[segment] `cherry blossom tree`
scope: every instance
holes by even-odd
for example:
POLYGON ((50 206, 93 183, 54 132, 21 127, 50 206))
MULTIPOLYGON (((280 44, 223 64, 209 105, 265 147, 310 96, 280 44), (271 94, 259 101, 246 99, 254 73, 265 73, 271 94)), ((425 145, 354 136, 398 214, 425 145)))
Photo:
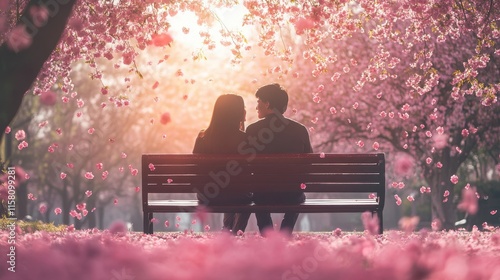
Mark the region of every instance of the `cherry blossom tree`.
MULTIPOLYGON (((446 228, 453 228, 456 218, 456 206, 454 186, 459 180, 457 173, 462 164, 473 155, 484 149, 492 149, 499 146, 500 122, 500 106, 496 101, 500 64, 493 48, 483 54, 476 54, 477 38, 471 34, 463 34, 457 39, 435 39, 413 44, 412 48, 422 49, 417 57, 407 49, 406 43, 376 40, 360 33, 342 41, 324 43, 332 50, 343 50, 342 53, 331 54, 334 65, 325 69, 331 76, 322 75, 294 86, 295 91, 307 91, 311 97, 304 102, 306 107, 304 119, 314 129, 316 142, 324 151, 384 151, 390 153, 390 167, 393 172, 389 186, 399 190, 405 186, 404 180, 415 175, 425 178, 427 184, 420 189, 424 193, 431 192, 433 217, 446 228), (473 64, 475 73, 469 80, 474 87, 460 92, 456 85, 460 69, 473 64), (483 95, 488 96, 480 103, 475 100, 483 95), (485 88, 488 84, 495 85, 489 89, 485 88)), ((317 69, 313 65, 300 75, 314 74, 317 69)), ((306 50, 303 56, 308 58, 312 55, 306 50)), ((396 195, 396 203, 401 204, 401 198, 396 195)), ((490 155, 495 158, 499 156, 497 151, 490 155)), ((430 39, 435 34, 429 33, 430 39)), ((412 202, 414 197, 407 197, 412 202)))

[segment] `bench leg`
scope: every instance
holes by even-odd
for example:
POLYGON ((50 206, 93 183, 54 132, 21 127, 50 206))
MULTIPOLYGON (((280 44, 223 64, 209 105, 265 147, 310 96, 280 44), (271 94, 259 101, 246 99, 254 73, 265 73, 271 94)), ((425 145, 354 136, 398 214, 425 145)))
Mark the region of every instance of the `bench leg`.
POLYGON ((377 214, 379 222, 379 234, 383 234, 383 218, 382 211, 378 211, 377 214))
POLYGON ((145 234, 152 234, 153 232, 153 224, 151 221, 153 217, 153 213, 145 212, 144 211, 143 222, 143 230, 145 234))

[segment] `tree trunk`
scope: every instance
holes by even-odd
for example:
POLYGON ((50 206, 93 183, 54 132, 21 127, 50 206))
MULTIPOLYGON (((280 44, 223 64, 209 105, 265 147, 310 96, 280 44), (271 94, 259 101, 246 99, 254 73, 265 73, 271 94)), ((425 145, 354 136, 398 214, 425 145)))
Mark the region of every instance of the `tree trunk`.
POLYGON ((16 192, 17 202, 16 209, 18 213, 17 214, 18 219, 24 219, 28 215, 27 210, 27 201, 28 203, 27 194, 27 188, 28 182, 23 182, 21 183, 20 183, 18 188, 16 192))
POLYGON ((38 28, 34 26, 32 17, 29 12, 33 6, 37 6, 44 1, 35 0, 31 0, 26 7, 17 24, 24 24, 32 38, 32 44, 26 49, 16 52, 8 48, 5 42, 0 47, 0 133, 3 134, 6 128, 15 116, 22 102, 23 97, 37 77, 45 62, 49 57, 57 45, 63 32, 76 0, 70 0, 63 4, 59 4, 60 1, 52 1, 53 4, 48 8, 49 12, 49 17, 47 23, 43 26, 38 28), (53 11, 57 8, 57 12, 53 11))
POLYGON ((105 209, 105 205, 102 205, 102 206, 96 209, 96 210, 98 217, 98 224, 100 229, 104 229, 104 219, 105 209))
POLYGON ((66 225, 69 225, 70 221, 70 217, 69 212, 70 204, 68 200, 68 193, 67 186, 65 182, 63 182, 63 188, 61 197, 62 205, 62 223, 66 225))
POLYGON ((96 213, 90 211, 95 207, 95 199, 92 195, 87 201, 87 210, 91 209, 90 210, 87 215, 88 228, 90 229, 98 227, 97 226, 96 213))
POLYGON ((440 155, 435 158, 439 160, 443 168, 439 168, 433 165, 426 168, 425 173, 425 178, 431 189, 431 199, 432 221, 440 223, 439 228, 447 230, 454 229, 457 220, 455 192, 454 191, 455 186, 450 180, 451 176, 456 173, 463 160, 459 156, 450 156, 451 149, 447 147, 442 150, 440 155), (444 193, 448 193, 446 197, 444 193))

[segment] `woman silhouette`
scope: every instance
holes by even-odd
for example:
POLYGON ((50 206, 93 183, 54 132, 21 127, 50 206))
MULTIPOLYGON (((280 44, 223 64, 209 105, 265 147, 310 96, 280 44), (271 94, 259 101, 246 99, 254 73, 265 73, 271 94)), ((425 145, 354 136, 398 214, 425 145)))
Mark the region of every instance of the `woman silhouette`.
MULTIPOLYGON (((233 94, 225 94, 218 97, 215 103, 211 120, 208 127, 200 132, 196 140, 193 151, 194 154, 238 154, 238 146, 246 140, 246 135, 244 131, 244 123, 246 115, 243 97, 233 94)), ((216 197, 208 199, 202 194, 198 194, 198 200, 204 204, 226 204, 228 203, 247 204, 251 203, 251 195, 240 195, 228 194, 221 191, 216 197)), ((235 220, 235 213, 224 213, 223 226, 223 230, 233 230, 235 220)), ((233 234, 237 233, 233 231, 233 234)))

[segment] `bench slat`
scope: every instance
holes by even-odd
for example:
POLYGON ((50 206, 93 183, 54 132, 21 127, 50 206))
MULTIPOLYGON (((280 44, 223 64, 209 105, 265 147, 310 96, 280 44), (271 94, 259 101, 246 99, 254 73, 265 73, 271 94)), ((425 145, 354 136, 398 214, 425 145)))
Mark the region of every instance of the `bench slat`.
MULTIPOLYGON (((278 174, 284 173, 288 174, 293 173, 372 173, 380 173, 384 169, 377 163, 367 163, 362 165, 331 163, 306 165, 293 163, 294 164, 263 164, 260 166, 250 166, 246 168, 247 172, 252 172, 278 174)), ((173 174, 184 173, 204 173, 208 174, 212 172, 216 173, 226 169, 226 165, 206 164, 192 164, 188 165, 184 164, 157 164, 154 171, 148 173, 153 174, 162 174, 169 173, 173 174)))
MULTIPOLYGON (((339 192, 374 192, 374 189, 382 187, 380 182, 358 183, 353 182, 347 183, 334 182, 322 183, 322 184, 306 182, 306 188, 301 191, 308 192, 320 192, 324 193, 339 192)), ((224 191, 229 193, 236 192, 242 192, 242 190, 249 192, 269 192, 299 190, 301 190, 299 184, 296 189, 291 188, 289 184, 273 184, 271 189, 268 185, 257 185, 246 183, 238 186, 230 185, 224 188, 224 191)), ((190 184, 181 185, 177 184, 170 184, 166 183, 162 185, 150 185, 146 187, 149 193, 194 193, 205 190, 204 185, 190 184)))
POLYGON ((255 163, 260 164, 261 162, 269 164, 282 163, 295 163, 304 164, 312 162, 352 163, 372 162, 376 163, 384 160, 384 155, 379 153, 380 154, 325 154, 323 158, 318 154, 275 154, 269 155, 259 154, 258 156, 250 155, 235 155, 213 154, 193 154, 144 154, 142 159, 147 158, 146 167, 149 163, 153 163, 156 167, 157 164, 174 163, 178 164, 181 163, 187 164, 198 163, 214 163, 219 162, 224 164, 229 160, 235 160, 243 163, 245 162, 254 164, 255 163), (164 160, 168 158, 168 162, 164 160))
POLYGON ((222 183, 229 179, 230 184, 237 184, 249 182, 253 184, 260 184, 264 183, 269 184, 277 184, 281 183, 286 184, 298 184, 306 182, 334 182, 349 183, 353 182, 357 183, 364 182, 380 182, 380 174, 368 174, 364 173, 356 174, 322 174, 288 174, 285 176, 281 174, 257 174, 253 175, 247 174, 240 174, 237 176, 231 176, 227 174, 227 179, 222 176, 213 176, 198 174, 151 174, 147 175, 147 179, 148 183, 159 184, 168 183, 191 183, 195 184, 199 183, 204 184, 208 182, 214 182, 215 178, 221 178, 222 183))
POLYGON ((376 211, 380 206, 375 199, 308 199, 304 203, 297 205, 288 205, 284 204, 272 205, 257 205, 253 204, 249 205, 221 205, 203 206, 203 208, 199 208, 200 205, 197 200, 150 200, 148 207, 150 211, 170 213, 174 212, 195 212, 205 208, 214 213, 237 212, 252 212, 260 210, 264 210, 274 213, 292 212, 297 211, 303 213, 310 213, 337 212, 344 211, 348 212, 355 211, 376 211))

